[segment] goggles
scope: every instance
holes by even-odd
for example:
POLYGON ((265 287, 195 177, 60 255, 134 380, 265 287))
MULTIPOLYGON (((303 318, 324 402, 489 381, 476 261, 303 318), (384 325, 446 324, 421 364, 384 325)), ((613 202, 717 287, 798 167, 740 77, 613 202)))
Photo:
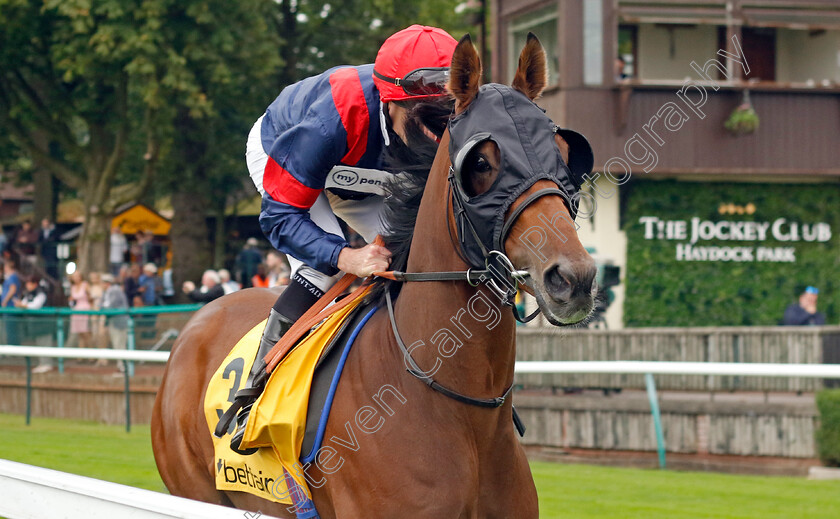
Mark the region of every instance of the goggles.
POLYGON ((374 76, 382 80, 393 84, 402 88, 405 93, 411 96, 436 96, 446 94, 446 85, 449 79, 449 67, 435 67, 433 68, 419 68, 412 71, 407 74, 402 78, 393 78, 385 76, 374 70, 373 72, 374 76))

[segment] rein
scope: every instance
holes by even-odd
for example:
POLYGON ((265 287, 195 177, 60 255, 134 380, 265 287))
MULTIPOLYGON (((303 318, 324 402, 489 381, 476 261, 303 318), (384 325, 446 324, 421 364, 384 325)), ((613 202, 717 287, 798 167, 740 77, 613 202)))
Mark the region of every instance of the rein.
MULTIPOLYGON (((499 250, 488 250, 479 238, 474 226, 463 206, 463 202, 457 189, 453 189, 454 173, 450 165, 448 196, 452 201, 455 221, 460 228, 461 243, 456 246, 456 250, 461 258, 467 263, 463 248, 464 231, 467 227, 481 248, 484 258, 485 268, 481 270, 470 268, 464 271, 420 272, 413 273, 398 271, 374 272, 372 275, 397 282, 422 282, 463 281, 476 288, 480 282, 487 282, 487 286, 498 296, 504 305, 510 306, 516 320, 523 323, 531 322, 540 312, 539 308, 530 315, 525 317, 520 316, 515 304, 515 298, 520 283, 527 286, 531 275, 526 271, 516 269, 509 258, 499 250)), ((442 385, 420 368, 400 335, 396 322, 390 290, 386 288, 385 297, 390 322, 393 334, 407 364, 407 372, 434 390, 449 398, 465 404, 486 408, 497 408, 503 406, 513 387, 512 383, 498 398, 478 398, 467 396, 442 385)), ((564 195, 558 188, 547 188, 532 193, 515 208, 504 222, 498 248, 503 250, 503 243, 514 223, 525 209, 542 196, 551 195, 564 195)), ((524 435, 525 428, 514 407, 512 412, 515 426, 520 435, 524 435)), ((451 227, 447 226, 452 240, 451 227)))
POLYGON ((410 351, 402 339, 397 328, 390 291, 386 290, 385 294, 386 302, 392 329, 398 345, 410 367, 407 369, 408 373, 420 380, 434 390, 450 398, 463 403, 480 407, 495 408, 502 406, 512 389, 513 385, 509 386, 500 397, 486 399, 469 397, 441 385, 419 367, 411 355, 410 351))
MULTIPOLYGON (((399 332, 396 321, 390 290, 386 287, 385 296, 389 319, 395 339, 403 355, 404 360, 409 366, 406 371, 432 389, 451 399, 466 404, 484 408, 497 408, 503 405, 513 388, 513 383, 505 390, 501 396, 493 398, 475 398, 460 393, 440 384, 422 370, 413 358, 410 350, 405 344, 399 332)), ((377 272, 372 275, 399 282, 416 281, 465 281, 472 286, 477 286, 479 282, 484 280, 491 270, 475 271, 471 269, 466 271, 421 273, 408 273, 397 271, 377 272)), ((512 415, 515 427, 520 437, 524 436, 526 428, 518 414, 516 408, 512 406, 512 415)), ((518 315, 515 305, 512 305, 514 316, 522 322, 518 315)), ((530 321, 539 313, 539 309, 526 319, 530 321)), ((516 271, 516 275, 522 275, 523 271, 516 271)))

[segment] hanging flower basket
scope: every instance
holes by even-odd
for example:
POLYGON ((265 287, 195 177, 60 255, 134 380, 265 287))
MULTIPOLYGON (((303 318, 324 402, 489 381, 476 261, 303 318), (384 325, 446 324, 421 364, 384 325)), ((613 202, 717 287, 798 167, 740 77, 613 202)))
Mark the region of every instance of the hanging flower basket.
POLYGON ((749 92, 745 90, 743 101, 730 115, 724 124, 725 129, 735 135, 741 135, 750 134, 756 131, 759 125, 759 119, 757 114, 751 104, 749 97, 749 92))

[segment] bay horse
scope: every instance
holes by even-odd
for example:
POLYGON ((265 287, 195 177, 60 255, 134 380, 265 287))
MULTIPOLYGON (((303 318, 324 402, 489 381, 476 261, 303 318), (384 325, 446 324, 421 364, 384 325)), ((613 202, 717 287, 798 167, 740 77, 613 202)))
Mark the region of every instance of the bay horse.
MULTIPOLYGON (((305 471, 321 518, 538 518, 537 495, 528 462, 514 430, 511 400, 503 398, 513 385, 515 354, 515 319, 486 284, 458 281, 405 282, 391 313, 381 306, 357 337, 338 386, 324 439, 331 438, 329 456, 319 456, 305 471), (407 372, 408 358, 437 383, 468 399, 496 399, 496 406, 469 405, 429 387, 407 372), (409 347, 409 356, 402 354, 395 331, 409 347)), ((251 289, 228 295, 205 306, 188 322, 175 344, 155 404, 152 420, 152 442, 159 473, 173 495, 284 517, 295 517, 285 506, 244 493, 217 491, 214 484, 214 450, 202 407, 206 385, 235 343, 262 319, 277 295, 268 289, 251 289)), ((466 271, 471 265, 463 250, 470 224, 480 232, 492 222, 464 222, 461 202, 484 201, 514 173, 504 168, 517 158, 507 142, 493 135, 473 143, 470 150, 456 157, 457 171, 453 185, 453 160, 449 153, 456 120, 470 121, 495 92, 522 109, 542 92, 547 78, 545 52, 531 34, 521 54, 513 88, 493 84, 480 87, 481 61, 468 35, 454 50, 448 87, 456 101, 453 122, 442 139, 417 210, 415 227, 405 266, 406 272, 466 271)), ((578 240, 572 218, 574 207, 557 188, 561 183, 546 176, 526 188, 497 217, 507 227, 501 246, 515 269, 529 273, 528 290, 534 294, 544 315, 555 325, 573 324, 587 317, 593 306, 595 263, 578 240), (533 235, 563 238, 533 241, 533 235)), ((536 150, 569 161, 570 147, 554 128, 549 150, 536 150)), ((548 128, 551 122, 541 111, 533 129, 548 128)), ((560 179, 564 171, 548 172, 560 179)))

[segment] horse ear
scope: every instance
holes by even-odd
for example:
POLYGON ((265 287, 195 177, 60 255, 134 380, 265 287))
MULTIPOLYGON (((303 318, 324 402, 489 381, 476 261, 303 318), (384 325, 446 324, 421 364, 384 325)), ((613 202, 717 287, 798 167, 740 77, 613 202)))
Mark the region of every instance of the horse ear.
POLYGON ((546 53, 538 39, 534 34, 529 32, 526 43, 520 55, 518 66, 512 85, 515 89, 520 91, 533 100, 540 96, 547 83, 547 71, 546 53))
POLYGON ((478 92, 482 69, 480 58, 468 33, 461 38, 454 51, 451 62, 448 88, 450 92, 456 99, 456 113, 463 111, 475 97, 478 92))

